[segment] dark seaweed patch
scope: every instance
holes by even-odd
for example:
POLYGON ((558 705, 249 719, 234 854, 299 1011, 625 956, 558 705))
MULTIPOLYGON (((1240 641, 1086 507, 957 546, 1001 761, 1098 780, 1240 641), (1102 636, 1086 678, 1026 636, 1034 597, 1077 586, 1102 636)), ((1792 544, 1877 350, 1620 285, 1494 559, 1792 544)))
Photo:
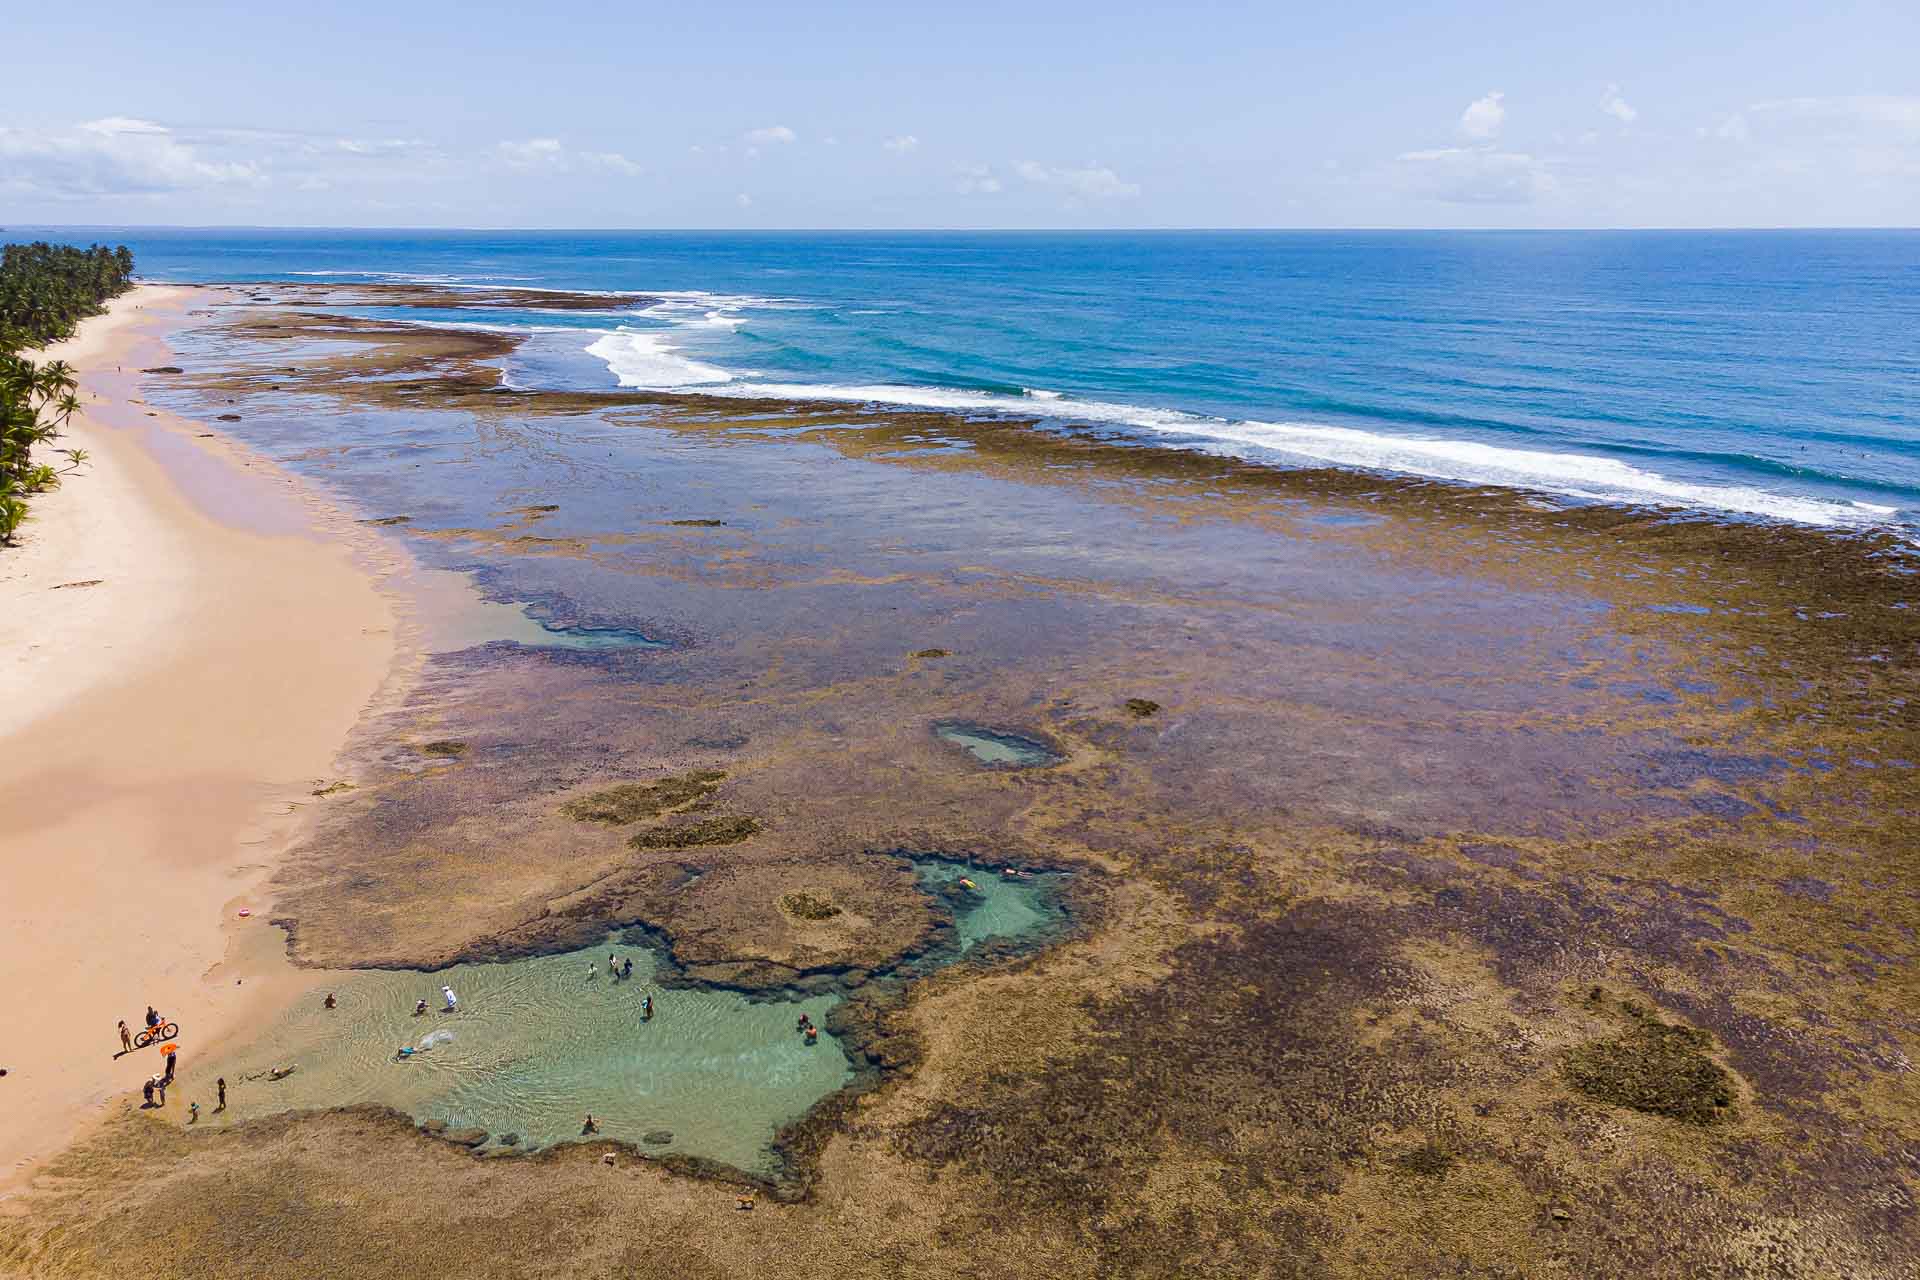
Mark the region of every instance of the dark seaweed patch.
POLYGON ((744 816, 725 816, 707 819, 680 826, 657 828, 639 832, 629 839, 630 848, 641 851, 735 844, 750 838, 761 830, 761 825, 756 818, 744 816))
POLYGON ((571 800, 561 806, 561 812, 574 820, 623 825, 654 817, 707 797, 727 775, 721 770, 697 770, 651 783, 631 783, 621 784, 571 800))
POLYGON ((1629 1014, 1637 1014, 1636 1024, 1619 1037, 1591 1042, 1570 1050, 1562 1067, 1573 1088, 1597 1101, 1701 1125, 1715 1123, 1735 1102, 1731 1076, 1704 1052, 1712 1043, 1711 1036, 1694 1028, 1667 1023, 1628 1004, 1629 1014))
POLYGON ((841 908, 827 900, 806 892, 797 892, 784 895, 781 900, 781 907, 790 914, 801 919, 816 921, 830 918, 841 913, 841 908))

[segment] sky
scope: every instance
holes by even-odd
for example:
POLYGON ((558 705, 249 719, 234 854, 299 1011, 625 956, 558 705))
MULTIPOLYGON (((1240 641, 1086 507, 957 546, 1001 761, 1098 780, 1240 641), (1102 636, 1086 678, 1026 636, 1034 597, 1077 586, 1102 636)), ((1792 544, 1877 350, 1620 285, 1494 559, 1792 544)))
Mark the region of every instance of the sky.
POLYGON ((90 2, 24 5, 7 19, 0 51, 0 224, 708 228, 1520 227, 1920 226, 1920 0, 1401 3, 1109 3, 979 0, 961 4, 799 3, 526 5, 348 0, 293 6, 90 2))

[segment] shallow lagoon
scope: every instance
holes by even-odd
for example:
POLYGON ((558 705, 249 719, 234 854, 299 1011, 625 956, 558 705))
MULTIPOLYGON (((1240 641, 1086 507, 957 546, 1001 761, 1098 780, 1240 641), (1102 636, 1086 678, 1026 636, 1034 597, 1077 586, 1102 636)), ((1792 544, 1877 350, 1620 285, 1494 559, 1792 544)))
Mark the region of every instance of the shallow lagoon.
MULTIPOLYGON (((650 1132, 670 1130, 675 1140, 655 1149, 693 1152, 749 1169, 768 1168, 773 1131, 849 1080, 849 1062, 831 1035, 809 1047, 794 1028, 801 1010, 820 1022, 838 997, 757 1003, 733 992, 660 988, 653 952, 614 945, 497 964, 463 964, 438 972, 364 971, 312 990, 248 1051, 214 1068, 229 1080, 229 1115, 236 1119, 294 1108, 380 1103, 424 1119, 518 1135, 528 1145, 578 1138, 584 1116, 591 1111, 605 1137, 638 1143, 650 1132), (615 981, 606 972, 609 952, 634 960, 633 978, 615 981), (458 1012, 443 1013, 442 984, 458 994, 458 1012), (298 1069, 281 1081, 267 1079, 268 1070, 285 1063, 298 1069), (396 1059, 400 1046, 428 1046, 406 1061, 396 1059), (651 994, 656 1016, 642 1020, 642 1000, 651 994), (326 991, 336 994, 336 1009, 322 1007, 326 991), (424 1017, 412 1014, 420 998, 430 1005, 424 1017)), ((196 1078, 192 1096, 211 1092, 196 1078)))
MULTIPOLYGON (((585 1114, 594 1115, 600 1136, 636 1143, 669 1131, 672 1141, 647 1143, 649 1149, 699 1155, 755 1172, 772 1171, 774 1132, 853 1078, 839 1041, 825 1030, 811 1046, 795 1028, 802 1011, 819 1025, 841 997, 833 994, 773 1001, 753 1000, 732 991, 663 988, 654 951, 610 941, 598 947, 510 962, 463 964, 435 972, 371 970, 342 975, 330 985, 317 985, 251 1046, 194 1074, 186 1096, 211 1109, 213 1076, 229 1080, 229 1110, 207 1120, 236 1121, 290 1109, 378 1103, 424 1120, 518 1136, 524 1147, 578 1139, 585 1114), (616 980, 607 972, 610 954, 633 960, 633 977, 616 980), (458 995, 457 1012, 443 1011, 442 985, 458 995), (290 1064, 297 1070, 279 1081, 268 1078, 271 1069, 290 1064), (655 1017, 643 1020, 642 1001, 653 997, 655 1017), (425 1016, 412 1013, 422 998, 429 1003, 425 1016), (401 1061, 402 1045, 417 1051, 401 1061), (329 991, 337 1007, 323 1008, 329 991)), ((1060 874, 1009 878, 943 858, 915 859, 920 884, 935 893, 965 877, 978 887, 972 893, 940 895, 954 906, 957 948, 928 957, 917 969, 939 968, 986 940, 1038 938, 1064 921, 1055 899, 1060 874)))

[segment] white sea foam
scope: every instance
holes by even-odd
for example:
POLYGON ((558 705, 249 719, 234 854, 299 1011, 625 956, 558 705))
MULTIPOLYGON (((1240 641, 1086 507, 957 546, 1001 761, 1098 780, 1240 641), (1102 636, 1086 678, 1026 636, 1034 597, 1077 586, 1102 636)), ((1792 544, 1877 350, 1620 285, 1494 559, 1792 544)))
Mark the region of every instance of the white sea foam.
POLYGON ((624 329, 604 334, 586 348, 587 352, 605 361, 622 387, 663 390, 727 382, 733 375, 719 367, 698 362, 678 354, 657 334, 624 329))
POLYGON ((1029 389, 1024 395, 890 384, 838 385, 733 381, 724 386, 702 387, 703 393, 740 397, 863 403, 1031 417, 1038 412, 1054 420, 1113 424, 1180 438, 1189 446, 1254 459, 1279 454, 1287 460, 1421 476, 1455 482, 1541 491, 1590 500, 1711 510, 1831 527, 1865 527, 1880 523, 1898 510, 1863 503, 1781 494, 1750 486, 1682 481, 1598 455, 1509 448, 1470 440, 1413 437, 1307 423, 1235 421, 1165 409, 1065 397, 1029 389))

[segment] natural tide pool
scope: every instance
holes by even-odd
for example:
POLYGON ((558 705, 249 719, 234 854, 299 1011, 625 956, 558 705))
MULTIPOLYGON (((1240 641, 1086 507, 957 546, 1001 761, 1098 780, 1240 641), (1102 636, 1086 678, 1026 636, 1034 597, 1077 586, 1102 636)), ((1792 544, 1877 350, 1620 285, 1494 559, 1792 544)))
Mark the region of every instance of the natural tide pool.
MULTIPOLYGON (((516 1135, 522 1148, 579 1139, 585 1115, 593 1114, 599 1136, 712 1159, 752 1172, 773 1172, 775 1131, 854 1078, 840 1042, 824 1030, 810 1046, 795 1026, 801 1012, 823 1025, 839 994, 757 1001, 732 991, 662 987, 655 952, 611 940, 596 947, 516 961, 463 964, 437 971, 357 971, 314 986, 245 1050, 200 1066, 186 1080, 185 1100, 200 1100, 203 1124, 234 1122, 288 1110, 374 1103, 461 1129, 516 1135), (609 955, 633 959, 633 977, 614 980, 607 971, 609 955), (214 1077, 228 1081, 228 1109, 212 1115, 214 1077), (457 993, 457 1012, 444 1012, 443 985, 457 993), (655 1016, 644 1021, 641 1004, 651 995, 655 1016), (296 1070, 276 1081, 270 1073, 287 1064, 296 1070), (429 1012, 415 1016, 415 1002, 425 999, 429 1012)), ((1060 874, 1007 877, 943 858, 914 858, 920 884, 952 908, 955 943, 921 960, 910 973, 950 964, 983 941, 1040 939, 1065 919, 1056 899, 1060 874)))
POLYGON ((999 939, 1036 939, 1064 924, 1064 913, 1058 901, 1058 886, 1064 877, 1059 873, 1030 873, 1014 877, 949 859, 916 859, 916 872, 923 886, 945 898, 954 910, 958 948, 963 954, 983 942, 999 939), (965 889, 961 881, 971 882, 973 889, 965 889))
POLYGON ((1030 768, 1058 764, 1064 757, 1045 743, 1021 735, 995 730, 965 722, 948 720, 935 723, 932 730, 941 740, 963 749, 979 763, 997 768, 1030 768))

